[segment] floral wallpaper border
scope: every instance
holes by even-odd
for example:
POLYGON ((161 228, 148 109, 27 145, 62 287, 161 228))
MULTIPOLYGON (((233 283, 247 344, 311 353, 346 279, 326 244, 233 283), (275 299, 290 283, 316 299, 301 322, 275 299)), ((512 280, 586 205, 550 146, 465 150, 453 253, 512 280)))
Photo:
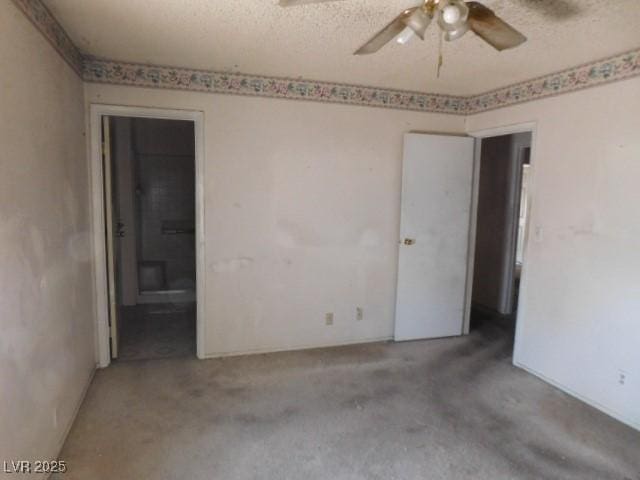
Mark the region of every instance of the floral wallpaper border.
POLYGON ((184 68, 126 63, 83 56, 59 23, 41 0, 12 0, 41 32, 78 74, 87 82, 241 95, 346 104, 461 115, 469 115, 596 86, 611 82, 640 76, 640 48, 631 51, 477 95, 465 96, 446 95, 297 79, 188 69, 184 68))
POLYGON ((82 54, 78 49, 60 24, 46 6, 39 0, 11 0, 26 16, 59 53, 62 57, 76 72, 80 76, 82 76, 84 62, 84 58, 82 54))
POLYGON ((186 69, 182 68, 125 63, 99 59, 85 59, 84 80, 90 82, 185 90, 225 94, 244 95, 358 105, 419 111, 455 114, 465 114, 465 97, 460 97, 353 85, 296 79, 186 69))
POLYGON ((468 115, 579 90, 629 78, 640 76, 640 49, 611 57, 477 95, 462 97, 323 82, 251 75, 194 70, 179 68, 126 63, 99 59, 85 59, 84 78, 86 82, 120 84, 147 87, 200 91, 215 93, 246 95, 349 104, 451 114, 468 115))
POLYGON ((633 77, 640 76, 640 48, 604 59, 596 61, 520 83, 501 88, 482 94, 467 97, 465 109, 468 114, 473 114, 517 104, 538 99, 571 92, 633 77))

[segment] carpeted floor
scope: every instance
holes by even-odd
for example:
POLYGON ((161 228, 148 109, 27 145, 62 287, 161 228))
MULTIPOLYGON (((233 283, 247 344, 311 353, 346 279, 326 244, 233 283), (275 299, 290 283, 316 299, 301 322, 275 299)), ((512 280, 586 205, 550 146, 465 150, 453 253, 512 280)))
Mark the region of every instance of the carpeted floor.
POLYGON ((122 361, 187 356, 194 356, 196 339, 195 310, 195 303, 144 304, 130 307, 120 307, 120 332, 119 355, 118 361, 122 361))
POLYGON ((307 480, 326 479, 514 480, 518 479, 607 480, 640 480, 640 434, 517 368, 510 363, 511 342, 509 330, 490 322, 480 322, 479 328, 467 337, 393 344, 384 343, 202 361, 188 357, 119 363, 97 373, 61 455, 70 469, 58 479, 99 480, 186 479, 190 480, 283 479, 307 480))

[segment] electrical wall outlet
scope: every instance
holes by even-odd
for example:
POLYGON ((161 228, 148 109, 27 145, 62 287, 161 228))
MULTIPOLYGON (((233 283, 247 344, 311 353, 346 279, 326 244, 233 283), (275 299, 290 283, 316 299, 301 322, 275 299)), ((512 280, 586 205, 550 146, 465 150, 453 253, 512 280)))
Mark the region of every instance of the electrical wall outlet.
POLYGON ((334 314, 331 312, 325 314, 325 322, 327 326, 333 325, 334 318, 334 314))
POLYGON ((364 316, 363 309, 362 307, 357 307, 356 310, 356 319, 359 321, 363 320, 364 316))

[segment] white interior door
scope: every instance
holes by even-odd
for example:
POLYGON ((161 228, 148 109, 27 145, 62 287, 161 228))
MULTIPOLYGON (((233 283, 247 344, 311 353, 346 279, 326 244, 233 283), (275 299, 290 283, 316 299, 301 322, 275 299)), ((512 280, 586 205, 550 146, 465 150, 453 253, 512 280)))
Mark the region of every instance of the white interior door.
POLYGON ((462 335, 463 329, 467 268, 474 153, 474 139, 468 137, 417 134, 405 134, 404 145, 398 280, 395 327, 395 341, 462 335))
POLYGON ((111 358, 117 358, 118 354, 117 296, 116 283, 116 245, 114 240, 116 229, 115 223, 117 220, 114 214, 112 166, 111 149, 110 124, 108 116, 102 116, 102 142, 104 181, 104 194, 107 259, 107 271, 109 306, 110 340, 111 354, 111 358))

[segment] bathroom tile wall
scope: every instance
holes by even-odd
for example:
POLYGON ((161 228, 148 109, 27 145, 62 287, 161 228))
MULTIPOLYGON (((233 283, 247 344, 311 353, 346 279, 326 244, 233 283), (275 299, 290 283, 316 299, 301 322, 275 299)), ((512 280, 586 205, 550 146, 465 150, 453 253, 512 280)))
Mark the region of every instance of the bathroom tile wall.
POLYGON ((195 289, 195 247, 194 224, 195 214, 195 182, 194 131, 192 123, 181 121, 146 119, 135 119, 133 124, 136 178, 136 193, 138 200, 138 255, 139 261, 163 262, 165 266, 166 289, 195 289))

